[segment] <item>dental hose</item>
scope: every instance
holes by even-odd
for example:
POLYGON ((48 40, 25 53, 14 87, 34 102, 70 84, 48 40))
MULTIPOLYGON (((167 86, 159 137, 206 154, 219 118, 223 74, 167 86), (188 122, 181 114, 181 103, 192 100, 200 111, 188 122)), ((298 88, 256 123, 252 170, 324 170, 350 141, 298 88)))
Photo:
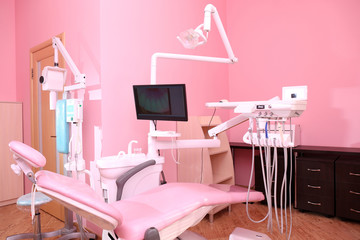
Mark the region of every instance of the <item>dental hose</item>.
POLYGON ((286 207, 286 192, 287 194, 286 187, 286 181, 287 163, 287 150, 288 149, 284 148, 284 172, 281 189, 280 197, 281 204, 280 202, 281 208, 280 207, 281 221, 281 233, 285 232, 284 231, 283 227, 284 221, 287 222, 286 207), (284 211, 285 221, 283 218, 283 198, 284 200, 284 211), (284 188, 285 190, 285 197, 284 194, 284 188))
MULTIPOLYGON (((248 217, 252 222, 256 223, 260 223, 264 221, 269 215, 270 210, 269 209, 269 205, 268 208, 268 212, 264 218, 260 220, 254 220, 250 215, 248 206, 249 204, 249 197, 251 185, 251 181, 253 177, 254 169, 254 164, 255 146, 256 145, 252 144, 252 162, 250 176, 249 181, 247 194, 246 201, 246 212, 248 217)), ((265 190, 265 194, 267 191, 266 186, 264 186, 265 190)), ((264 170, 262 167, 263 172, 264 174, 264 170)), ((263 167, 263 162, 262 165, 263 167)))
POLYGON ((269 209, 269 213, 268 226, 267 226, 269 231, 272 232, 272 195, 271 197, 272 189, 272 176, 271 157, 271 150, 269 145, 268 132, 268 120, 265 124, 265 145, 264 147, 265 153, 266 173, 267 189, 268 187, 267 198, 267 202, 270 207, 269 209))
POLYGON ((274 189, 274 193, 275 215, 278 227, 282 234, 284 231, 284 222, 286 225, 286 231, 287 239, 290 239, 292 228, 291 196, 292 166, 292 147, 290 147, 290 172, 289 189, 287 188, 288 152, 288 145, 285 146, 283 132, 285 128, 283 120, 282 125, 277 126, 279 120, 277 119, 275 126, 275 133, 279 132, 280 138, 280 143, 278 143, 276 138, 272 138, 274 149, 273 161, 271 165, 271 148, 269 144, 269 127, 267 121, 264 129, 266 138, 265 146, 263 149, 260 140, 260 132, 258 119, 256 119, 257 133, 257 144, 259 145, 259 149, 262 175, 263 175, 264 189, 265 195, 267 199, 268 209, 266 216, 262 219, 257 221, 251 218, 248 207, 249 195, 251 186, 251 182, 254 173, 255 151, 255 142, 253 138, 253 119, 249 118, 250 125, 249 130, 252 149, 252 162, 247 194, 246 203, 246 210, 248 218, 254 223, 258 223, 262 222, 268 218, 268 230, 272 230, 272 202, 271 198, 272 186, 272 180, 275 176, 274 189), (278 153, 277 148, 279 144, 284 148, 284 173, 280 193, 280 218, 281 224, 279 224, 279 218, 277 210, 277 187, 278 167, 277 169, 278 159, 277 155, 278 153), (290 203, 289 204, 290 226, 288 227, 287 211, 286 209, 289 200, 290 203), (266 171, 264 165, 264 161, 266 161, 266 171), (287 190, 289 190, 289 199, 287 199, 288 194, 287 190))
POLYGON ((292 164, 293 160, 292 158, 293 150, 291 146, 290 149, 290 172, 289 189, 289 207, 290 221, 290 225, 288 234, 288 238, 289 240, 291 235, 292 229, 292 216, 291 203, 292 197, 291 199, 292 191, 292 171, 293 167, 292 164))
POLYGON ((279 229, 280 229, 278 213, 277 209, 278 205, 277 200, 277 182, 278 170, 277 166, 278 162, 277 154, 276 139, 274 139, 274 159, 275 173, 274 194, 274 201, 275 215, 278 228, 279 229))
MULTIPOLYGON (((278 155, 277 148, 277 140, 274 136, 273 140, 274 152, 274 164, 275 172, 274 195, 274 200, 275 216, 278 228, 279 229, 280 229, 278 213, 277 208, 278 208, 277 195, 277 186, 278 170, 277 165, 278 167, 278 162, 277 153, 278 155)), ((276 135, 277 131, 278 118, 275 123, 275 127, 274 132, 276 135)))
MULTIPOLYGON (((250 125, 249 129, 252 146, 252 161, 250 175, 246 200, 246 212, 248 217, 252 222, 256 223, 260 223, 264 221, 270 216, 271 210, 271 205, 268 204, 268 211, 264 218, 260 220, 255 220, 250 216, 248 204, 249 204, 249 197, 251 185, 251 181, 253 177, 254 170, 255 154, 255 144, 252 137, 253 129, 253 120, 251 117, 249 120, 250 125)), ((264 164, 263 159, 263 155, 262 151, 261 144, 259 144, 260 156, 261 166, 263 178, 264 187, 265 195, 268 196, 268 187, 266 183, 265 176, 264 164)), ((258 119, 256 119, 256 123, 258 129, 259 126, 258 119)), ((260 139, 260 135, 258 131, 258 140, 260 139)), ((269 198, 267 196, 267 202, 269 198)), ((270 217, 269 220, 270 222, 270 217)))

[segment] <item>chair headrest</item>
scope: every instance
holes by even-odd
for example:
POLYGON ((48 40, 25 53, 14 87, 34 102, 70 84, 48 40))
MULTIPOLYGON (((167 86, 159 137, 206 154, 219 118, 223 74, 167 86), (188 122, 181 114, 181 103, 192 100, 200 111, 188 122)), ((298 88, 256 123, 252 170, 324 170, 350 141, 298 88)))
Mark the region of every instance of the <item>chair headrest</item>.
POLYGON ((9 144, 10 150, 18 157, 24 160, 34 167, 41 167, 45 166, 46 162, 46 158, 39 152, 33 148, 21 142, 17 141, 11 141, 9 144))

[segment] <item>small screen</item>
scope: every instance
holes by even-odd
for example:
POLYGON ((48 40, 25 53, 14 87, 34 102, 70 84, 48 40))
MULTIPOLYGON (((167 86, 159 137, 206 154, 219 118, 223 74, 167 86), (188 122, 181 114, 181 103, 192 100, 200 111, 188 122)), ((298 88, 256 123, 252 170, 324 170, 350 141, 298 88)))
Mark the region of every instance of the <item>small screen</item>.
POLYGON ((186 92, 185 88, 185 84, 169 84, 165 85, 135 85, 133 86, 136 109, 137 117, 138 119, 155 120, 180 121, 187 121, 188 118, 187 113, 186 92))

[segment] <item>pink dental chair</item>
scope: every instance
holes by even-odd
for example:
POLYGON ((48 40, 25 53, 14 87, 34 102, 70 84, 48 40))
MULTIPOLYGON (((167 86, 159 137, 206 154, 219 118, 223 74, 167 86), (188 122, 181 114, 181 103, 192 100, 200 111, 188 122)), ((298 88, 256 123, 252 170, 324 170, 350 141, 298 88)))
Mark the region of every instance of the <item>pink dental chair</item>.
MULTIPOLYGON (((127 239, 131 240, 142 239, 148 240, 163 239, 173 239, 179 236, 188 228, 196 224, 213 208, 221 204, 245 202, 247 197, 247 189, 235 186, 217 184, 215 185, 207 185, 195 183, 169 183, 132 197, 109 204, 105 203, 103 199, 95 193, 91 187, 85 183, 72 178, 48 171, 44 170, 39 171, 34 175, 31 170, 31 166, 40 166, 46 160, 44 156, 34 149, 20 142, 12 141, 9 145, 11 151, 16 155, 15 159, 19 167, 24 171, 25 175, 34 179, 38 191, 43 193, 62 204, 69 209, 97 225, 103 229, 108 230, 112 239, 127 239)), ((264 197, 261 192, 254 191, 250 191, 249 196, 249 202, 263 201, 264 197)))

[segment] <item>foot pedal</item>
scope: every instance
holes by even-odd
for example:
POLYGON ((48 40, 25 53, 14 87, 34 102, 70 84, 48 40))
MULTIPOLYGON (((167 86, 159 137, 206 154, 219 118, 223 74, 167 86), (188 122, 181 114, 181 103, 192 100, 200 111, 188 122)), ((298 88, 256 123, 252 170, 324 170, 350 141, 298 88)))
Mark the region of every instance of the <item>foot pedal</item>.
POLYGON ((242 228, 235 228, 235 229, 231 234, 229 238, 229 240, 270 240, 272 239, 265 234, 249 230, 242 228))

